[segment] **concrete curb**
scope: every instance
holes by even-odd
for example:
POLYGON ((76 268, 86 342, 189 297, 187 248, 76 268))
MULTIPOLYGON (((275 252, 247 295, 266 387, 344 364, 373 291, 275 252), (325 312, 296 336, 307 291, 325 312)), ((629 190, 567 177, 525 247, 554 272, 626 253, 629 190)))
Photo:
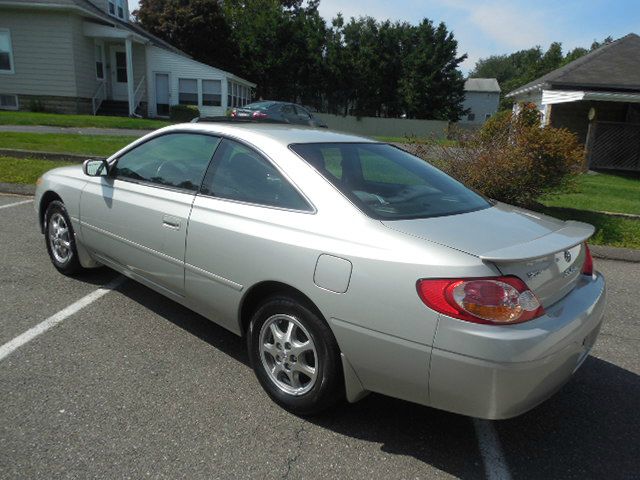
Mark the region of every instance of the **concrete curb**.
POLYGON ((85 155, 69 153, 48 152, 17 149, 6 149, 2 148, 0 151, 0 156, 8 156, 18 158, 32 158, 56 161, 62 161, 82 163, 85 160, 89 158, 94 159, 106 159, 107 157, 96 156, 92 155, 85 155))
POLYGON ((24 195, 33 196, 35 193, 35 185, 14 184, 10 183, 4 183, 0 182, 0 193, 6 193, 20 195, 24 195))
POLYGON ((88 135, 93 136, 97 135, 110 136, 123 136, 140 137, 155 130, 153 129, 127 129, 111 128, 89 127, 84 128, 72 127, 40 126, 32 125, 0 125, 0 131, 5 132, 32 133, 74 134, 79 135, 88 135))
POLYGON ((624 218, 640 220, 640 215, 636 214, 622 213, 616 212, 600 211, 596 211, 594 212, 610 216, 624 218))
POLYGON ((588 245, 594 257, 609 260, 616 260, 635 263, 640 263, 640 250, 635 249, 611 247, 596 245, 588 245))

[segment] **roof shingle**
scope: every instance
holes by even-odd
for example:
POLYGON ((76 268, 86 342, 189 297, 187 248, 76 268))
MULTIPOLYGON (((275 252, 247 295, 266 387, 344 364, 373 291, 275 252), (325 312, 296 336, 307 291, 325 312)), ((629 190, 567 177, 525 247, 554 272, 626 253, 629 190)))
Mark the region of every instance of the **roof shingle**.
POLYGON ((572 88, 582 88, 621 91, 640 91, 640 37, 633 32, 615 41, 607 44, 595 50, 511 92, 506 96, 512 96, 535 87, 548 87, 561 89, 572 88))
POLYGON ((465 81, 464 89, 465 91, 482 92, 500 92, 501 90, 497 79, 493 78, 470 78, 465 81))

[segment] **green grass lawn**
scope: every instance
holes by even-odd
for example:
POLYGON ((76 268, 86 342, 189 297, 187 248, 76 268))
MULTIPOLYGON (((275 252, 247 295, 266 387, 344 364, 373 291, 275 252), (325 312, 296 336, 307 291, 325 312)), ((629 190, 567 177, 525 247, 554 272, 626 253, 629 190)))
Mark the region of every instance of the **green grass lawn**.
POLYGON ((53 152, 70 153, 103 156, 108 156, 135 140, 138 137, 126 136, 93 136, 74 134, 49 134, 33 133, 11 132, 2 132, 0 135, 0 148, 6 148, 53 152))
POLYGON ((157 120, 122 117, 82 115, 71 115, 33 112, 20 112, 0 111, 0 125, 38 125, 68 127, 84 127, 143 129, 156 129, 169 125, 174 122, 157 120))
POLYGON ((575 188, 565 193, 544 195, 540 200, 543 205, 540 211, 549 215, 567 220, 579 220, 594 225, 597 230, 590 243, 602 245, 640 249, 640 219, 624 218, 607 215, 599 212, 608 212, 640 214, 640 178, 631 176, 610 174, 583 174, 577 180, 575 188))
POLYGON ((589 241, 591 244, 640 249, 640 220, 617 217, 589 211, 569 208, 553 207, 544 207, 539 211, 548 215, 565 220, 575 220, 585 222, 595 226, 597 231, 589 241))
POLYGON ((38 159, 27 159, 7 157, 0 157, 0 182, 22 184, 35 184, 37 178, 47 171, 54 168, 69 165, 71 165, 71 163, 38 159))
POLYGON ((552 207, 565 207, 579 210, 598 211, 621 213, 640 214, 640 177, 627 176, 610 174, 585 174, 578 177, 576 188, 572 191, 560 194, 546 195, 540 199, 545 206, 552 207))

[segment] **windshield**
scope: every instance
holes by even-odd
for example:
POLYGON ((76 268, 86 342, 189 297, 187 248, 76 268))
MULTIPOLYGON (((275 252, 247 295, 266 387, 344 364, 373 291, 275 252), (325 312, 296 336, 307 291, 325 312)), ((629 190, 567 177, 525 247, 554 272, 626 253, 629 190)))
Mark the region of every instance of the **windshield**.
POLYGON ((365 213, 373 218, 384 220, 436 217, 463 213, 490 207, 489 201, 423 160, 389 144, 361 143, 316 143, 312 144, 295 144, 289 147, 315 168, 365 213))
POLYGON ((275 102, 263 101, 259 102, 256 102, 248 104, 241 108, 255 110, 259 110, 263 111, 266 110, 272 106, 275 102))

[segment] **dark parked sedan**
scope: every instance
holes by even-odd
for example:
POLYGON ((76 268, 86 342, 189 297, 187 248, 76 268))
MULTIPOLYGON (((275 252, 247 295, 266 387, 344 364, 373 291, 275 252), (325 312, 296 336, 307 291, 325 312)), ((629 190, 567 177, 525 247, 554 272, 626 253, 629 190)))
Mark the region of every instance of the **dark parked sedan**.
POLYGON ((314 116, 305 108, 299 105, 287 102, 273 101, 258 101, 244 106, 240 108, 234 108, 231 112, 231 117, 236 118, 249 118, 255 120, 261 120, 279 122, 317 127, 322 127, 326 128, 327 126, 322 120, 314 116))

